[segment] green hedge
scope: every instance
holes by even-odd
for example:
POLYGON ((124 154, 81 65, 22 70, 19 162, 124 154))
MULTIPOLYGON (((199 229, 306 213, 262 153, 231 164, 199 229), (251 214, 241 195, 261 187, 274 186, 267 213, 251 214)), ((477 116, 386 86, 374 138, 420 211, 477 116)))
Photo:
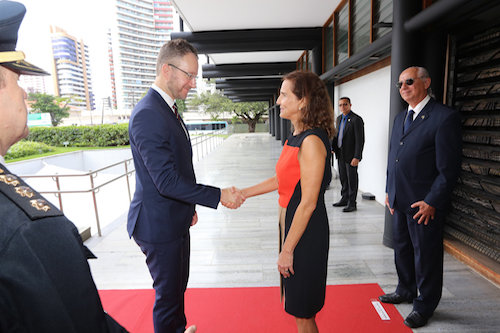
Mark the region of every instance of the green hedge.
POLYGON ((54 148, 44 144, 45 143, 25 141, 24 140, 19 142, 10 147, 5 157, 6 160, 20 158, 32 155, 44 153, 54 151, 54 148))
POLYGON ((30 133, 26 140, 31 141, 42 142, 54 146, 64 146, 66 141, 68 146, 73 147, 99 147, 129 145, 128 124, 117 124, 107 125, 83 126, 48 127, 35 127, 30 129, 30 133))

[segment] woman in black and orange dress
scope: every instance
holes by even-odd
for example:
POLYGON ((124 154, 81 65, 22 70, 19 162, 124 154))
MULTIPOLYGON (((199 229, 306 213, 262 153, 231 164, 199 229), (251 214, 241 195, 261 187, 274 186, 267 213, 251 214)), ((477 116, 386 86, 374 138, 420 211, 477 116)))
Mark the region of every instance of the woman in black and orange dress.
POLYGON ((282 278, 286 312, 296 317, 298 332, 318 332, 314 317, 324 305, 329 243, 329 230, 328 219, 324 201, 325 190, 331 179, 330 161, 331 157, 330 139, 334 134, 333 108, 325 86, 317 75, 309 72, 295 71, 284 77, 277 102, 280 106, 280 117, 292 121, 293 132, 286 142, 276 166, 276 175, 256 185, 242 190, 246 198, 278 190, 280 211, 280 233, 281 237, 280 252, 277 264, 282 278))

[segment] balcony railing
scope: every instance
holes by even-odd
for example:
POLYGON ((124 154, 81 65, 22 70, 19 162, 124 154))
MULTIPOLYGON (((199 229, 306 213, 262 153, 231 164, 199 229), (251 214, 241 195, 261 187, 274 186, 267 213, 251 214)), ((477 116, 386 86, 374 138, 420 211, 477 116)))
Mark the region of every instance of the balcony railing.
MULTIPOLYGON (((103 188, 125 177, 129 202, 131 201, 132 195, 130 183, 129 179, 135 171, 133 164, 133 158, 129 158, 99 169, 90 171, 86 173, 70 174, 34 175, 19 175, 24 179, 47 179, 52 180, 55 184, 56 190, 48 190, 40 189, 38 193, 45 194, 53 194, 58 198, 59 208, 64 213, 63 199, 63 195, 74 194, 90 193, 92 196, 93 205, 98 236, 102 236, 101 224, 96 195, 103 188), (90 184, 90 188, 79 189, 61 190, 61 179, 70 177, 81 179, 88 177, 90 184), (112 168, 116 168, 123 165, 123 170, 116 175, 116 171, 112 178, 100 184, 96 185, 95 180, 99 175, 112 168)), ((198 161, 224 141, 226 132, 222 130, 201 134, 192 134, 191 140, 193 151, 193 160, 198 161)))

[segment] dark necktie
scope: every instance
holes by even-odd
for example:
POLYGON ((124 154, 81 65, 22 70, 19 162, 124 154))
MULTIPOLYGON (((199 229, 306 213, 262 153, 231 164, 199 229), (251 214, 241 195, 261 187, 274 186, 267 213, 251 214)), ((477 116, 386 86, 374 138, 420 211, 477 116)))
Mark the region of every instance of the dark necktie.
POLYGON ((176 103, 174 103, 172 107, 173 110, 181 126, 185 133, 187 138, 189 139, 189 135, 187 130, 181 119, 181 118, 178 112, 176 103))
POLYGON ((405 134, 407 132, 413 121, 413 116, 414 112, 413 110, 409 110, 405 121, 404 124, 403 133, 405 134))
POLYGON ((180 121, 180 117, 178 112, 176 103, 174 103, 173 106, 173 110, 178 120, 180 121))

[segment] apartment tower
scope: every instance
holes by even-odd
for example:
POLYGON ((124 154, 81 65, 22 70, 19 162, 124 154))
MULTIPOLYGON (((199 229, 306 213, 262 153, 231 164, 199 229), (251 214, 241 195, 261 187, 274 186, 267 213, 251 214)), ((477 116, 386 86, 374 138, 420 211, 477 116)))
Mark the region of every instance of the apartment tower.
POLYGON ((53 60, 54 93, 58 96, 71 98, 69 105, 81 110, 95 110, 95 101, 92 89, 90 63, 88 47, 84 44, 83 40, 78 40, 59 27, 50 26, 53 60))
POLYGON ((162 45, 170 39, 170 34, 174 29, 174 21, 175 10, 170 1, 148 0, 116 0, 116 23, 112 29, 109 41, 109 51, 111 82, 113 93, 113 102, 120 111, 130 112, 154 81, 156 74, 156 59, 162 45))

